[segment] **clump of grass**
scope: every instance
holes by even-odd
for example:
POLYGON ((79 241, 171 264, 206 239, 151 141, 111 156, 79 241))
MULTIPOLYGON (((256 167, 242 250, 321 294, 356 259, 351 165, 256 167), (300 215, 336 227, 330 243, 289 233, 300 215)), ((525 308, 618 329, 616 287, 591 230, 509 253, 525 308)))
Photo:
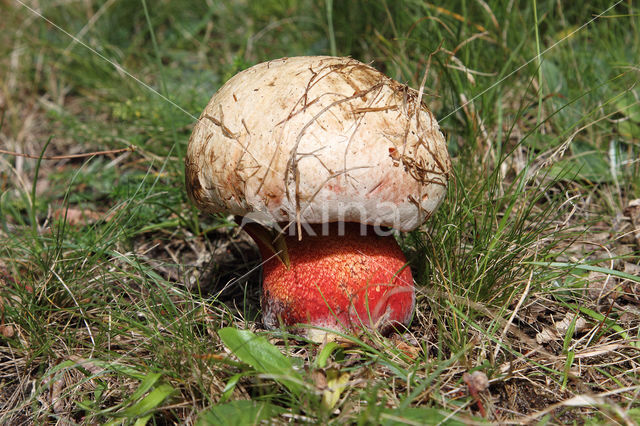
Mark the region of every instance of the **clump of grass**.
POLYGON ((51 161, 1 154, 0 166, 0 422, 169 423, 241 421, 352 423, 473 422, 483 414, 493 422, 637 421, 639 319, 637 315, 639 252, 627 206, 640 192, 638 72, 631 47, 640 44, 636 6, 622 1, 596 20, 612 4, 598 1, 583 8, 547 1, 511 3, 454 2, 441 7, 418 1, 326 3, 295 1, 153 3, 86 2, 76 5, 43 5, 40 10, 49 23, 19 4, 3 6, 0 97, 2 150, 58 157, 51 161), (376 335, 344 336, 342 342, 319 347, 283 332, 266 332, 259 326, 257 252, 225 217, 204 217, 188 204, 183 187, 182 157, 193 121, 213 93, 229 76, 255 63, 275 57, 335 53, 370 62, 393 77, 418 88, 428 65, 426 98, 447 133, 455 169, 445 204, 423 229, 401 238, 418 284, 418 308, 410 330, 388 338, 376 335), (463 374, 477 371, 488 375, 489 387, 474 394, 463 374), (134 150, 77 159, 64 155, 127 148, 134 150), (83 41, 74 42, 53 23, 83 41))

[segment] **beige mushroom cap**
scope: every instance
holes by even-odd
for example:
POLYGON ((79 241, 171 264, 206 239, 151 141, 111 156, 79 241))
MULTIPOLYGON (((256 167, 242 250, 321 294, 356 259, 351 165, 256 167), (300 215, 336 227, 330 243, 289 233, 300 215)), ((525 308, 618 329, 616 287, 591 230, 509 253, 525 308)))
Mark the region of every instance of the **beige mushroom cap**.
POLYGON ((236 74, 213 96, 196 124, 190 139, 186 157, 186 183, 188 194, 198 207, 207 212, 267 218, 274 222, 322 223, 340 221, 387 226, 404 231, 412 230, 424 222, 438 206, 445 194, 451 165, 446 143, 434 116, 421 101, 418 92, 387 77, 372 67, 350 58, 328 57, 291 57, 262 63, 236 74))

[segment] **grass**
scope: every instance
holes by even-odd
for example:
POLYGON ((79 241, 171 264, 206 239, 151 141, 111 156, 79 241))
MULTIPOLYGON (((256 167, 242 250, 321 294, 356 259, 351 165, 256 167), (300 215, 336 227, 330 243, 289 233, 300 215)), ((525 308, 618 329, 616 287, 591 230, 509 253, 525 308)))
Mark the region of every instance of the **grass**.
POLYGON ((640 100, 636 46, 640 45, 639 10, 633 2, 592 2, 583 8, 552 1, 460 1, 438 6, 420 1, 330 1, 108 2, 3 2, 0 53, 0 150, 31 155, 32 159, 4 152, 0 159, 0 423, 13 424, 37 422, 130 424, 291 422, 295 423, 410 424, 453 422, 516 422, 640 423, 638 283, 640 241, 633 231, 640 220, 627 206, 640 196, 640 100), (284 56, 334 53, 369 62, 392 77, 418 88, 428 65, 426 98, 447 135, 455 172, 442 208, 421 230, 399 237, 418 283, 418 304, 411 328, 403 336, 344 336, 344 344, 320 347, 283 332, 265 332, 259 324, 259 256, 247 236, 237 234, 228 218, 201 215, 187 200, 183 183, 183 157, 193 122, 219 85, 238 71, 261 61, 284 56), (478 371, 488 375, 489 387, 474 396, 465 375, 478 371), (107 150, 112 153, 75 158, 68 155, 107 150))

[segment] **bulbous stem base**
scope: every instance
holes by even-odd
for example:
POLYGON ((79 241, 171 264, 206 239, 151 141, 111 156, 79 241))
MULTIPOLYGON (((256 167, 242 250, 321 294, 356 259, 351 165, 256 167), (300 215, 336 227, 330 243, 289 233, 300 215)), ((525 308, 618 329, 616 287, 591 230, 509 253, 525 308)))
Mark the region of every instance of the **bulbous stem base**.
POLYGON ((411 319, 415 302, 413 278, 405 257, 393 236, 377 236, 374 228, 352 223, 314 226, 315 235, 306 235, 300 240, 295 236, 283 236, 290 266, 288 266, 275 255, 273 249, 254 237, 263 258, 263 287, 262 298, 263 322, 267 328, 304 324, 336 330, 357 332, 363 329, 373 329, 387 334, 397 324, 408 325, 411 319))

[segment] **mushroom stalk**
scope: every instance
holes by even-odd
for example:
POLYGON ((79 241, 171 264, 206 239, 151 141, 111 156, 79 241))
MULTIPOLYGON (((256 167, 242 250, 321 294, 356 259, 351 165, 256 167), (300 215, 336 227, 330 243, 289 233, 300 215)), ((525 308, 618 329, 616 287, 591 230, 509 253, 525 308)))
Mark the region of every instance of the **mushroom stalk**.
MULTIPOLYGON (((281 235, 278 244, 270 244, 256 225, 246 228, 259 247, 263 260, 263 279, 262 304, 264 325, 269 328, 302 324, 331 329, 358 331, 364 329, 371 329, 386 333, 399 324, 408 325, 412 316, 415 300, 413 278, 404 255, 392 235, 377 235, 376 228, 354 223, 333 223, 313 226, 311 234, 302 237, 281 235)), ((312 328, 306 331, 311 338, 318 333, 312 328)))

